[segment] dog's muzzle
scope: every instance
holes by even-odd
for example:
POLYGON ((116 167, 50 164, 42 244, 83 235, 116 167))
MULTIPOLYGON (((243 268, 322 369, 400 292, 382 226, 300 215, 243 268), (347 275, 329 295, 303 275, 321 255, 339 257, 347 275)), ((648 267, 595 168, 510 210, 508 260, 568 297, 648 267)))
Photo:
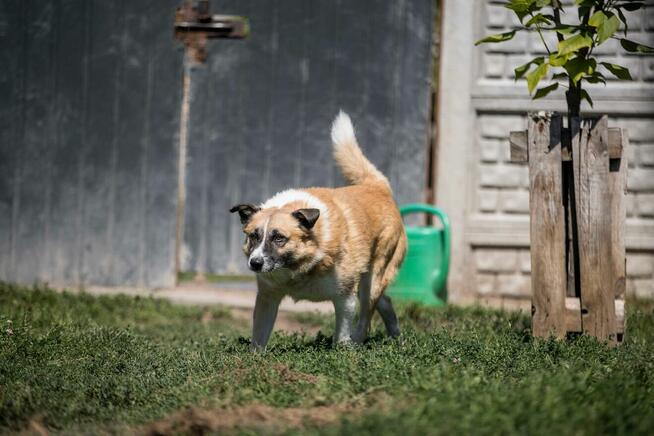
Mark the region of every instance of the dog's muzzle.
POLYGON ((262 269, 264 264, 264 260, 263 257, 252 257, 249 261, 249 267, 252 271, 256 272, 260 272, 262 269))

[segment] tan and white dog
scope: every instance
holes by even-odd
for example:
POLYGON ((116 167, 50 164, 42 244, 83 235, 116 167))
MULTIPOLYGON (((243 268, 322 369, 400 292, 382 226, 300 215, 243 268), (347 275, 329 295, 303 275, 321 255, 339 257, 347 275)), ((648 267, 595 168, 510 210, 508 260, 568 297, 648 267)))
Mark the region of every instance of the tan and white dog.
POLYGON ((259 206, 241 204, 233 207, 230 211, 239 213, 246 239, 243 249, 248 259, 248 267, 257 274, 258 291, 254 310, 252 346, 257 350, 266 346, 276 318, 279 304, 284 296, 291 296, 294 300, 333 301, 336 316, 334 343, 363 342, 367 337, 371 319, 375 309, 380 313, 389 335, 394 337, 399 335, 399 325, 389 297, 382 295, 394 278, 404 258, 407 245, 402 219, 393 198, 389 181, 363 154, 358 145, 350 117, 341 111, 333 122, 331 134, 334 158, 350 186, 333 189, 325 188, 291 189, 278 193, 259 206), (352 326, 359 294, 359 320, 356 329, 352 332, 352 326))

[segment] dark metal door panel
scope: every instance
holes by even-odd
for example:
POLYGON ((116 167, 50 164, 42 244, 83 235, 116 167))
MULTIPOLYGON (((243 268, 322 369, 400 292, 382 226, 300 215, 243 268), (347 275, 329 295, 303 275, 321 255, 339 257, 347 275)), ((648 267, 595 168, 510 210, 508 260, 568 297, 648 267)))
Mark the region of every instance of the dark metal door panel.
POLYGON ((173 38, 171 30, 176 1, 33 0, 29 1, 4 1, 0 7, 0 54, 2 58, 0 115, 0 279, 23 282, 44 281, 67 285, 134 285, 155 287, 174 284, 174 246, 177 179, 177 138, 181 95, 182 50, 173 38))

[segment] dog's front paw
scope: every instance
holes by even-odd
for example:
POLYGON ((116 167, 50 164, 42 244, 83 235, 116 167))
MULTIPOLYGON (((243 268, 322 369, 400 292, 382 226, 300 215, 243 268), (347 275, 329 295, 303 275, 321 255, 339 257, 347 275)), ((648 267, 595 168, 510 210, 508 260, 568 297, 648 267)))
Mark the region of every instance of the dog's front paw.
POLYGON ((250 352, 255 353, 261 353, 265 352, 266 348, 266 346, 264 345, 262 345, 252 342, 250 344, 250 352))
POLYGON ((333 338, 332 343, 334 348, 345 348, 352 347, 354 344, 353 340, 348 336, 340 338, 334 337, 333 338))

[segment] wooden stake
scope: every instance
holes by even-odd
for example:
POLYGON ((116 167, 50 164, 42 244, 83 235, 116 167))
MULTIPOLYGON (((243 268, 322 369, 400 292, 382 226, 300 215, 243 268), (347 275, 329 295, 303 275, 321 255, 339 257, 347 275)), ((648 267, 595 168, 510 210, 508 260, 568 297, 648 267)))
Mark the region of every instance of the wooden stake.
POLYGON ((564 337, 566 332, 565 317, 565 306, 566 284, 564 217, 562 194, 561 153, 561 140, 562 120, 561 115, 541 114, 530 114, 528 128, 528 146, 530 185, 530 220, 531 256, 532 270, 531 275, 533 296, 532 301, 532 328, 534 336, 546 337, 553 336, 560 338, 564 337))
POLYGON ((573 167, 575 182, 580 268, 582 329, 584 333, 612 342, 616 341, 615 310, 613 280, 611 240, 612 236, 611 225, 611 207, 609 183, 608 132, 608 118, 604 116, 598 120, 584 120, 581 125, 581 130, 574 130, 574 122, 571 126, 573 153, 573 167))
MULTIPOLYGON (((625 200, 626 195, 628 163, 626 149, 629 144, 628 133, 626 129, 621 129, 621 144, 623 148, 620 159, 610 159, 609 164, 609 182, 610 202, 611 224, 611 282, 613 285, 613 293, 617 305, 620 301, 624 304, 626 286, 626 258, 625 235, 626 203, 625 200)), ((619 319, 615 321, 619 324, 616 327, 616 333, 625 332, 626 328, 620 329, 619 319)), ((616 338, 624 340, 624 333, 621 337, 619 334, 616 338)), ((611 135, 611 128, 608 133, 611 135)))
MULTIPOLYGON (((609 182, 610 202, 611 224, 611 258, 612 280, 615 298, 624 299, 625 295, 626 281, 625 229, 626 208, 625 203, 625 198, 627 186, 627 172, 628 168, 627 153, 623 152, 621 158, 617 159, 611 158, 609 162, 609 182)), ((628 145, 628 133, 626 129, 621 129, 620 133, 622 138, 620 142, 624 150, 628 145)))

